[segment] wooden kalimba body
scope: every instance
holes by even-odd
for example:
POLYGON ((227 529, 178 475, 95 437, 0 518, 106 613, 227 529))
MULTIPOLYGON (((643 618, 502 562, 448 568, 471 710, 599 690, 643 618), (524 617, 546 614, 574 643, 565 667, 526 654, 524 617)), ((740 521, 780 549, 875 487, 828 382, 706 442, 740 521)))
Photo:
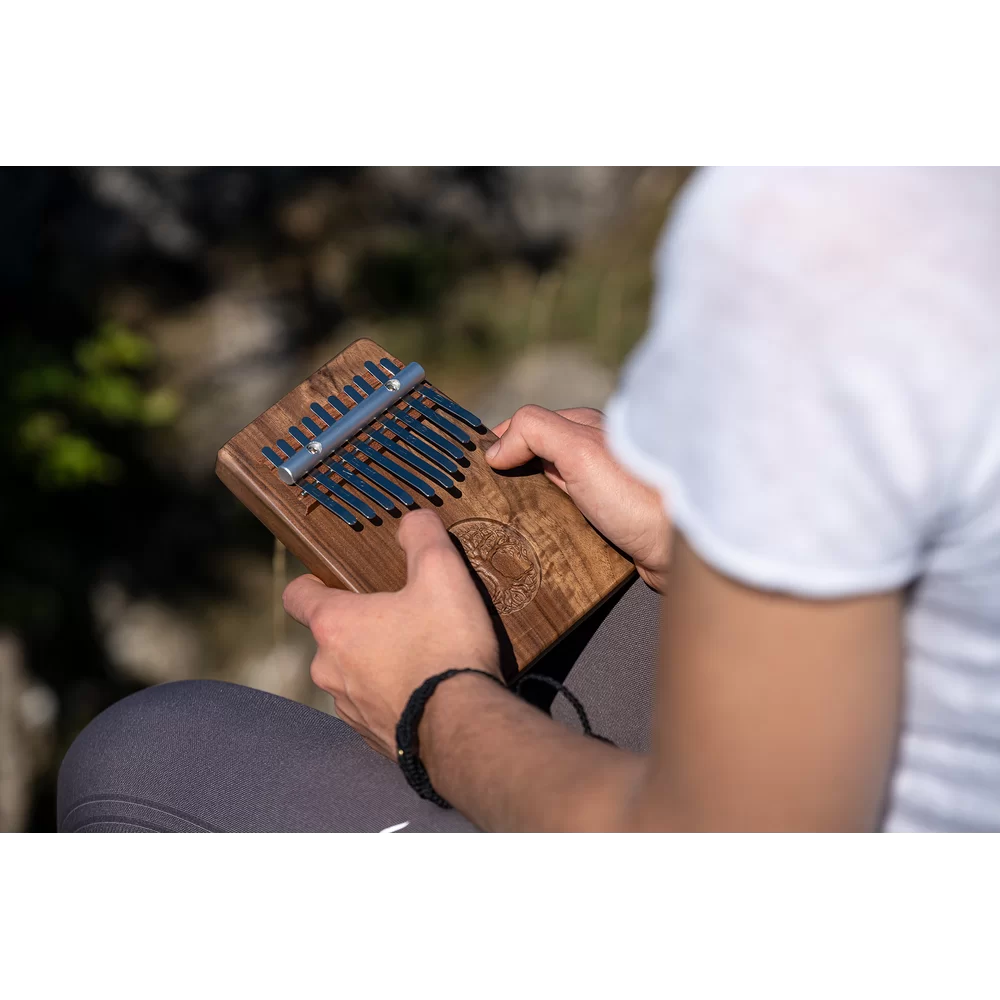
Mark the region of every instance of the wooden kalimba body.
POLYGON ((482 454, 497 439, 477 417, 429 385, 419 364, 403 364, 370 340, 359 339, 234 436, 218 453, 217 472, 222 481, 303 564, 326 584, 359 592, 398 590, 406 583, 405 558, 395 539, 400 517, 407 509, 435 508, 478 576, 506 652, 508 678, 529 666, 630 578, 634 567, 591 527, 569 498, 539 471, 494 472, 482 454))

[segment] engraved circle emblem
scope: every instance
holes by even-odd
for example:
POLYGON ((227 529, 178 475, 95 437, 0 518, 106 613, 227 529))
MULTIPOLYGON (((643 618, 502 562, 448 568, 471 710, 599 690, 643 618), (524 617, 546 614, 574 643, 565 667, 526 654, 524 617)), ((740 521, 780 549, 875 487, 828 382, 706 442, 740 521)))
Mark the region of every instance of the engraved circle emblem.
POLYGON ((541 580, 541 570, 537 556, 527 539, 511 526, 489 519, 469 519, 453 524, 449 530, 459 541, 468 559, 486 587, 498 613, 505 615, 521 610, 536 596, 541 580))

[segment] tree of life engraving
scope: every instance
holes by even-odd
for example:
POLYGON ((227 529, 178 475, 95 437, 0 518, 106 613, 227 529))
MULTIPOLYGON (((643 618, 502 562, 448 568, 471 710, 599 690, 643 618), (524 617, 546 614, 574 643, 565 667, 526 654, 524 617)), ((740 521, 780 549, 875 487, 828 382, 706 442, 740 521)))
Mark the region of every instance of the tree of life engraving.
POLYGON ((540 566, 535 552, 524 536, 508 525, 490 519, 470 519, 453 524, 450 531, 459 541, 467 557, 486 587, 498 613, 504 615, 521 610, 533 599, 538 590, 541 578, 540 566))

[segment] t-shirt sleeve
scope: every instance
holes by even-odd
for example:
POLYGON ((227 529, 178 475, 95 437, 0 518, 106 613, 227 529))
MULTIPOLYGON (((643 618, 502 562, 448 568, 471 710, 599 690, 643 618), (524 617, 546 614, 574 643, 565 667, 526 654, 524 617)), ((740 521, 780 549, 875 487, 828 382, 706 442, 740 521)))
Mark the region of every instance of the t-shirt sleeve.
POLYGON ((969 291, 952 280, 940 257, 956 251, 955 223, 935 214, 934 186, 922 175, 888 171, 732 168, 706 172, 689 188, 657 253, 650 331, 628 362, 608 411, 609 445, 628 470, 659 487, 672 520, 701 558, 725 574, 755 587, 817 597, 845 596, 896 588, 919 575, 923 551, 945 504, 967 420, 961 386, 974 365, 960 343, 942 350, 942 317, 954 316, 969 291))

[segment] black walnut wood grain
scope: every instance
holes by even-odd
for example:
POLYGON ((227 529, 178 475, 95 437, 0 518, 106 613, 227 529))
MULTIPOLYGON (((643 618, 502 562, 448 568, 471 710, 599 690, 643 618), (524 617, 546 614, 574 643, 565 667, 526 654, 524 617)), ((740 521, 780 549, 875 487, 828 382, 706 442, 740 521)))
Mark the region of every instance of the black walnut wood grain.
MULTIPOLYGON (((468 430, 474 442, 454 495, 438 487, 433 502, 408 489, 419 507, 435 508, 478 575, 507 655, 507 675, 528 667, 631 577, 634 567, 590 526, 569 498, 539 472, 494 473, 482 453, 496 438, 488 429, 468 430)), ((292 553, 327 585, 363 592, 398 590, 406 583, 404 556, 395 539, 403 509, 391 514, 381 511, 379 525, 358 517, 360 527, 350 527, 296 487, 283 485, 261 451, 281 438, 291 440, 288 429, 310 414, 310 404, 317 403, 331 410, 326 397, 336 394, 348 407, 354 403, 340 390, 357 375, 365 376, 364 362, 388 357, 402 368, 403 362, 364 338, 353 343, 233 437, 218 453, 216 472, 225 484, 292 553)))

